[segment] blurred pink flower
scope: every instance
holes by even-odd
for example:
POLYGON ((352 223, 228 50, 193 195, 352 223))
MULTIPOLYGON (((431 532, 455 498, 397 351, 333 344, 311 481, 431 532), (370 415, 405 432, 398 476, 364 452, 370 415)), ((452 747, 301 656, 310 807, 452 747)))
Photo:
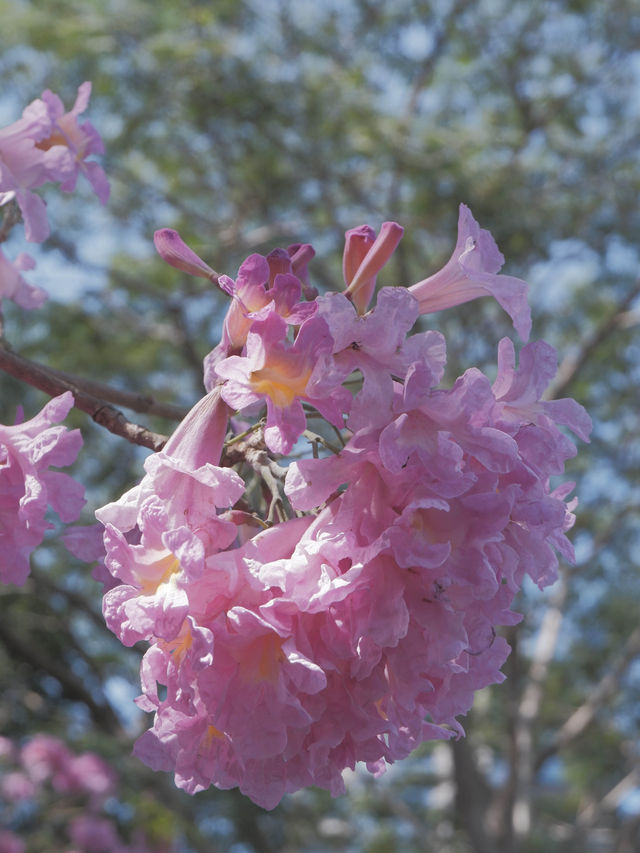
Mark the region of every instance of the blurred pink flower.
POLYGON ((27 253, 19 253, 14 262, 9 261, 0 248, 0 302, 3 298, 10 299, 23 308, 30 309, 39 307, 47 298, 47 293, 42 289, 27 282, 20 273, 35 268, 35 262, 27 253))
POLYGON ((47 182, 60 182, 62 191, 73 191, 80 171, 87 177, 100 201, 105 205, 109 196, 109 184, 104 172, 97 162, 85 159, 104 150, 101 138, 90 122, 78 123, 78 116, 87 109, 91 91, 91 83, 87 81, 79 87, 75 103, 70 112, 65 112, 61 99, 48 90, 24 109, 22 118, 0 131, 0 206, 15 198, 23 215, 26 239, 33 242, 42 242, 49 234, 45 202, 31 191, 47 182))
POLYGON ((26 849, 26 843, 13 833, 9 831, 0 830, 0 853, 25 853, 26 849))
POLYGON ((126 853, 126 847, 120 843, 117 831, 112 822, 105 818, 87 814, 76 817, 71 822, 69 828, 69 834, 73 843, 85 853, 126 853))
POLYGON ((45 518, 48 505, 57 513, 64 523, 76 520, 84 503, 84 489, 68 475, 49 470, 50 466, 67 466, 75 460, 82 443, 79 430, 68 431, 65 426, 53 426, 65 417, 73 404, 73 396, 69 391, 45 404, 42 411, 31 420, 11 426, 0 425, 0 550, 2 554, 0 565, 0 582, 23 585, 29 572, 29 555, 42 541, 45 531, 53 526, 45 518))
POLYGON ((24 772, 17 771, 7 773, 0 778, 0 794, 7 800, 14 802, 19 802, 33 797, 37 789, 35 783, 24 772))

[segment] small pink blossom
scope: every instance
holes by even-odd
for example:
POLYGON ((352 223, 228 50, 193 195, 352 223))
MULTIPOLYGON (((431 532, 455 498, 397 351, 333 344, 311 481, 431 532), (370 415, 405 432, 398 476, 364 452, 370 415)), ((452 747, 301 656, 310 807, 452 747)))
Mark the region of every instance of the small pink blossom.
POLYGON ((63 146, 67 148, 73 159, 71 173, 56 175, 55 180, 61 180, 61 189, 66 192, 73 191, 79 174, 83 173, 88 180, 101 203, 106 205, 110 192, 109 183, 101 167, 96 162, 85 159, 90 155, 104 153, 104 147, 101 137, 89 121, 78 123, 78 116, 88 108, 92 86, 91 82, 87 81, 79 86, 75 103, 69 112, 65 112, 63 103, 57 95, 47 90, 42 95, 51 123, 51 133, 47 138, 37 140, 36 147, 45 152, 54 147, 63 146))
POLYGON ((0 778, 0 794, 6 799, 12 802, 19 802, 33 797, 37 789, 35 783, 23 772, 16 771, 7 773, 0 778))
POLYGON ((217 382, 216 365, 227 356, 242 354, 249 333, 255 321, 266 319, 272 311, 279 315, 290 325, 300 325, 314 313, 317 307, 315 301, 302 301, 302 294, 312 296, 307 280, 307 263, 314 253, 312 247, 307 244, 296 245, 286 250, 278 248, 265 257, 256 253, 249 256, 241 265, 235 281, 227 276, 219 276, 218 284, 232 299, 224 321, 221 342, 204 358, 204 380, 206 389, 211 390, 217 382))
POLYGON ((333 340, 333 363, 342 381, 355 370, 359 370, 363 378, 363 387, 356 395, 347 425, 353 430, 388 423, 394 394, 393 377, 404 375, 412 362, 417 359, 429 364, 434 385, 439 382, 443 374, 445 359, 444 340, 440 334, 433 331, 406 338, 418 316, 417 301, 403 288, 383 288, 379 293, 376 306, 362 317, 357 313, 354 305, 341 293, 326 294, 318 299, 318 313, 326 321, 333 340))
POLYGON ((82 443, 79 430, 68 431, 64 426, 54 426, 65 417, 73 404, 73 396, 69 391, 51 400, 38 415, 26 422, 12 426, 0 426, 0 549, 2 556, 0 567, 0 581, 23 585, 29 572, 29 555, 42 541, 45 531, 53 527, 45 518, 48 505, 57 513, 64 523, 76 520, 84 503, 83 488, 68 475, 49 470, 50 466, 66 466, 74 462, 82 443))
POLYGON ((337 426, 342 426, 342 416, 350 404, 351 395, 337 383, 332 386, 327 380, 323 357, 330 354, 333 344, 326 322, 321 317, 312 317, 301 326, 293 345, 286 340, 287 323, 273 310, 262 320, 254 322, 247 338, 246 357, 232 356, 216 365, 217 376, 226 381, 221 392, 224 400, 238 411, 264 399, 267 406, 267 425, 265 431, 265 442, 270 449, 278 453, 287 454, 306 427, 306 419, 302 405, 303 400, 317 408, 329 422, 337 426))
POLYGON ((35 262, 27 253, 20 253, 12 263, 0 249, 0 300, 4 298, 10 299, 23 308, 30 309, 39 307, 47 298, 47 293, 42 289, 27 282, 21 273, 35 267, 35 262))
POLYGON ((20 755, 21 764, 32 780, 37 784, 41 784, 45 781, 53 778, 64 779, 70 762, 73 756, 71 752, 65 744, 57 738, 49 735, 41 734, 32 738, 22 749, 20 755))
POLYGON ((81 815, 72 820, 69 828, 69 832, 72 842, 85 853, 126 853, 126 847, 120 843, 117 831, 112 822, 105 818, 92 815, 81 815))

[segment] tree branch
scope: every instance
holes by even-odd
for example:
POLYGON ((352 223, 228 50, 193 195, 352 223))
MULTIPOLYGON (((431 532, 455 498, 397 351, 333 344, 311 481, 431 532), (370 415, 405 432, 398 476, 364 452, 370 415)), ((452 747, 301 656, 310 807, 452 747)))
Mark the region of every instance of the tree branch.
POLYGON ((57 396, 69 390, 74 394, 74 407, 89 415, 97 423, 113 433, 133 443, 158 451, 163 447, 167 440, 166 436, 154 433, 142 426, 128 421, 122 413, 106 401, 84 391, 72 382, 62 378, 43 366, 29 360, 3 347, 0 347, 0 368, 18 380, 25 382, 52 396, 57 396))
POLYGON ((611 811, 616 810, 626 794, 637 788, 640 780, 640 769, 637 764, 598 801, 590 803, 578 813, 576 822, 577 829, 582 832, 595 824, 604 811, 611 811))
POLYGON ((554 657, 568 594, 568 578, 562 574, 559 585, 543 618, 525 686, 516 713, 514 724, 514 751, 511 782, 514 792, 512 815, 513 832, 516 838, 526 837, 531 829, 531 791, 535 774, 533 726, 539 714, 550 664, 554 657))
POLYGON ((597 713, 600 709, 616 691, 625 672, 630 664, 640 653, 640 626, 632 632, 627 639, 620 653, 606 669, 606 673, 593 689, 585 702, 578 708, 571 715, 557 732, 548 746, 540 752, 535 762, 534 767, 537 772, 544 762, 584 732, 593 721, 597 713))
POLYGON ((180 421, 186 416, 187 410, 181 407, 155 400, 152 396, 115 388, 105 383, 73 374, 46 366, 47 371, 93 396, 113 404, 120 405, 139 413, 154 415, 171 420, 180 421))
POLYGON ((5 242, 8 238, 10 232, 14 225, 20 221, 21 217, 20 209, 14 199, 13 201, 9 202, 5 209, 0 227, 0 243, 5 242))
POLYGON ((485 825, 485 818, 489 801, 489 793, 487 784, 485 779, 479 770, 469 742, 466 738, 450 742, 453 758, 455 785, 456 783, 455 805, 458 821, 465 828, 475 853, 494 853, 495 847, 488 837, 485 825))
POLYGON ((66 697, 72 701, 80 701, 87 706, 95 722, 99 724, 103 730, 110 734, 117 735, 121 734, 121 726, 110 705, 97 702, 93 695, 86 687, 82 680, 73 674, 67 665, 49 657, 40 646, 35 645, 31 640, 28 632, 20 632, 13 630, 4 616, 0 621, 0 640, 6 648, 10 656, 16 659, 23 659, 36 669, 46 672, 59 682, 66 697))
POLYGON ((543 399, 547 400, 556 399, 567 395, 569 387, 576 379, 597 348, 612 334, 619 328, 625 326, 628 321, 628 311, 633 301, 640 293, 640 279, 623 300, 616 307, 615 311, 611 313, 600 322, 586 339, 580 348, 575 354, 564 359, 560 365, 556 376, 544 393, 543 399))

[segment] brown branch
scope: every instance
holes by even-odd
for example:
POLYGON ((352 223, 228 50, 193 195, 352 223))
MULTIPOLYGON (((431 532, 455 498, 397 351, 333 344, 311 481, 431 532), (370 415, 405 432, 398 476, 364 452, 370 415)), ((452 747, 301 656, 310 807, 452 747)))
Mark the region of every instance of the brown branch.
POLYGON ((455 808, 458 822, 466 831, 475 853, 494 853, 495 846, 488 836, 485 825, 489 796, 487 782, 478 768, 470 743, 466 738, 450 742, 453 758, 454 777, 456 786, 455 801, 455 808))
POLYGON ((154 433, 142 426, 128 421, 120 411, 105 401, 84 391, 73 383, 51 372, 45 367, 29 360, 5 348, 0 347, 0 368, 15 378, 33 386, 53 397, 70 390, 74 396, 74 407, 89 415, 97 423, 113 433, 133 443, 158 451, 163 447, 167 440, 166 436, 154 433))
POLYGON ((50 373, 61 378, 75 387, 84 391, 93 396, 113 404, 120 405, 139 413, 154 415, 171 420, 180 421, 186 416, 187 410, 181 407, 159 401, 150 396, 115 388, 105 383, 68 373, 48 366, 46 370, 50 373))
POLYGON ((14 225, 20 221, 21 215, 18 205, 14 200, 8 203, 5 209, 0 227, 0 243, 5 242, 8 238, 10 232, 14 225))
POLYGON ((261 425, 258 429, 252 428, 245 433, 241 440, 239 436, 225 444, 221 466, 230 466, 240 463, 248 464, 259 476, 269 495, 267 516, 266 520, 268 524, 287 519, 286 508, 281 489, 287 470, 270 457, 264 444, 263 429, 261 425))

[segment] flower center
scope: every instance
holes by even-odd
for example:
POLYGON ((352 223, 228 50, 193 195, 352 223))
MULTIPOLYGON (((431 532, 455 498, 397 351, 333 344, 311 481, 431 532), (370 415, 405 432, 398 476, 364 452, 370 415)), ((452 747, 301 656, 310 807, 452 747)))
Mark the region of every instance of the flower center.
POLYGON ((280 408, 287 408, 292 404, 295 398, 304 396, 312 371, 308 363, 297 354, 282 354, 279 358, 261 369, 251 372, 250 377, 251 386, 255 392, 269 396, 275 405, 280 408))

